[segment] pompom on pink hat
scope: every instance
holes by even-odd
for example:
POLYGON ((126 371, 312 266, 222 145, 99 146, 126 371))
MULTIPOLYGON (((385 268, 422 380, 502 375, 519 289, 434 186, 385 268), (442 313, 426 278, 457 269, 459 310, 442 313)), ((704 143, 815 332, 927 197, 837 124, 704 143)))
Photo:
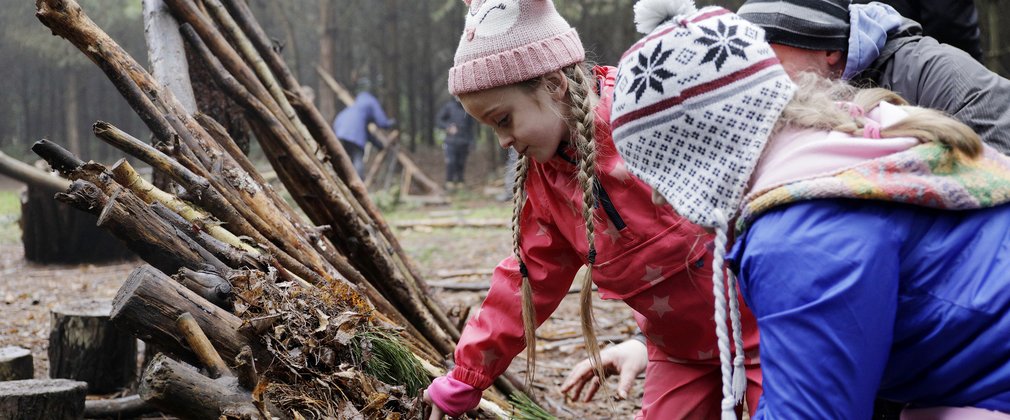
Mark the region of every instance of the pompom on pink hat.
POLYGON ((585 51, 576 31, 559 15, 552 0, 464 0, 468 7, 464 30, 455 54, 454 65, 449 72, 448 88, 451 94, 455 95, 508 85, 528 80, 585 60, 585 51))

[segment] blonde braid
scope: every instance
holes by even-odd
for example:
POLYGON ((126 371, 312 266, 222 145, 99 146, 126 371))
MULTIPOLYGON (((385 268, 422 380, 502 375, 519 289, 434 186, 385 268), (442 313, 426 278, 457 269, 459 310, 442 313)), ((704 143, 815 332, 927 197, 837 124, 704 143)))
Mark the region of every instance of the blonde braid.
POLYGON ((973 159, 982 153, 982 141, 971 128, 939 111, 911 106, 899 95, 889 90, 877 88, 860 90, 839 81, 833 81, 810 74, 801 74, 796 81, 798 88, 791 102, 787 105, 776 124, 775 131, 788 127, 838 131, 856 136, 864 136, 867 124, 864 116, 854 116, 836 105, 836 101, 850 101, 866 111, 874 110, 882 101, 900 106, 909 115, 898 122, 881 130, 879 135, 883 138, 902 137, 914 137, 923 142, 932 142, 942 144, 951 150, 955 159, 973 159))
POLYGON ((521 256, 520 243, 520 223, 521 211, 524 204, 525 194, 524 186, 528 172, 529 162, 527 157, 520 155, 516 161, 515 178, 513 189, 513 201, 514 207, 512 221, 513 247, 514 256, 519 265, 522 278, 520 287, 522 303, 521 308, 524 330, 524 337, 526 342, 527 362, 526 382, 527 388, 531 388, 534 379, 536 359, 536 316, 531 284, 525 264, 521 256))
POLYGON ((591 362, 602 386, 605 378, 598 341, 595 332, 592 308, 592 274, 596 256, 593 211, 596 205, 595 187, 596 181, 595 169, 596 157, 596 147, 594 122, 595 116, 592 105, 590 79, 581 65, 576 65, 565 69, 565 74, 569 80, 568 99, 571 106, 570 112, 571 118, 570 124, 574 132, 574 143, 579 159, 579 168, 578 179, 583 191, 583 217, 585 222, 588 247, 588 267, 583 279, 579 298, 580 304, 580 313, 585 344, 590 355, 591 362))

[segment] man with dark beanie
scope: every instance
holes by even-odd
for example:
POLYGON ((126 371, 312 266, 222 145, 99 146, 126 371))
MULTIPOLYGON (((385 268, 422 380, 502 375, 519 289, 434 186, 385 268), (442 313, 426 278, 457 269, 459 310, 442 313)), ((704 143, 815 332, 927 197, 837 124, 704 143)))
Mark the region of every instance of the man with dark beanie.
MULTIPOLYGON (((900 14, 921 24, 925 35, 935 38, 940 42, 952 45, 966 52, 978 61, 982 61, 981 36, 978 18, 978 12, 973 0, 881 0, 881 2, 890 5, 900 14)), ((854 0, 854 3, 869 3, 869 0, 854 0)))
POLYGON ((739 16, 765 29, 767 40, 790 75, 803 71, 810 71, 825 77, 845 79, 860 87, 878 86, 894 91, 915 105, 944 111, 974 129, 984 141, 1005 154, 1010 154, 1010 93, 1010 82, 987 69, 963 51, 924 35, 919 24, 903 17, 884 3, 850 4, 850 0, 748 0, 738 10, 739 16))

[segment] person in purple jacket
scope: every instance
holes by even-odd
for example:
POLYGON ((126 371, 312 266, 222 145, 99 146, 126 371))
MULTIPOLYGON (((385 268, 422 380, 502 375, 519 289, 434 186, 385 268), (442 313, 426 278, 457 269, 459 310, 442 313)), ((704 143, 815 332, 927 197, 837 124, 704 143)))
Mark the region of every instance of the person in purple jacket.
POLYGON ((717 267, 713 282, 717 299, 714 326, 720 337, 719 353, 723 364, 723 419, 734 418, 727 329, 740 328, 725 308, 734 302, 737 276, 743 298, 757 316, 764 391, 755 419, 870 419, 876 398, 904 404, 903 418, 1010 419, 1010 163, 1010 159, 984 143, 969 127, 937 111, 910 106, 894 92, 881 89, 861 90, 808 73, 790 79, 765 40, 764 30, 719 7, 697 10, 689 0, 646 0, 652 11, 637 22, 648 35, 623 54, 618 72, 611 118, 615 145, 632 173, 652 187, 657 201, 670 203, 677 214, 716 233, 713 267, 717 267))
POLYGON ((333 123, 333 130, 348 154, 359 176, 363 176, 365 144, 371 142, 377 149, 382 149, 386 145, 368 133, 368 123, 375 123, 379 128, 388 129, 394 127, 395 121, 387 116, 375 96, 368 92, 370 88, 370 81, 366 78, 359 78, 357 82, 358 93, 353 104, 345 108, 338 114, 333 123))

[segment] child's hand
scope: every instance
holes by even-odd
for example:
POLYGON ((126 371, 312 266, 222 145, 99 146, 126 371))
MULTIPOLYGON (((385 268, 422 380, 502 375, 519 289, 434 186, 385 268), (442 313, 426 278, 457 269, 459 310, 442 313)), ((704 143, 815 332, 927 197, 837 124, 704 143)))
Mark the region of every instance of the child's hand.
POLYGON ((423 393, 422 399, 426 403, 431 407, 431 412, 427 420, 442 420, 444 416, 443 411, 433 402, 428 393, 427 388, 423 393))
MULTIPOLYGON (((648 354, 646 346, 638 340, 630 339, 616 346, 609 347, 600 353, 604 371, 606 375, 619 374, 618 396, 623 399, 627 398, 635 379, 648 365, 648 354)), ((561 390, 567 396, 571 390, 571 397, 573 401, 578 401, 586 384, 591 383, 586 391, 584 401, 590 401, 595 395, 600 386, 599 380, 595 375, 589 359, 585 359, 574 367, 563 383, 561 390)))

